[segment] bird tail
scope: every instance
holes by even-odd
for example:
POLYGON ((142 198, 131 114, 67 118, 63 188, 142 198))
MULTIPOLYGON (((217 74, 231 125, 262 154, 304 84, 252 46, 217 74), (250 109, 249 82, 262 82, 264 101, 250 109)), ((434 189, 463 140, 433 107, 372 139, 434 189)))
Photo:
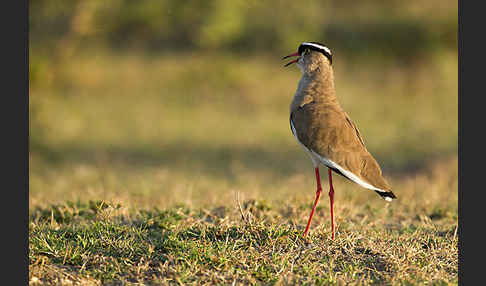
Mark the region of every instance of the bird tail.
POLYGON ((384 199, 387 201, 391 202, 392 200, 396 198, 396 197, 392 191, 390 190, 386 192, 376 191, 376 193, 377 193, 384 199))

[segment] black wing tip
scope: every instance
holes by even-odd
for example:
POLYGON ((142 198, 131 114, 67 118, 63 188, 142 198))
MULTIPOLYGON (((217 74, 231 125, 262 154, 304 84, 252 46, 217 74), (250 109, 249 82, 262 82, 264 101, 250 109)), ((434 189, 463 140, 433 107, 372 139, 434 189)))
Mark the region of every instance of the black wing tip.
POLYGON ((381 197, 387 201, 392 201, 392 200, 397 198, 391 190, 390 190, 386 192, 375 191, 381 196, 381 197))

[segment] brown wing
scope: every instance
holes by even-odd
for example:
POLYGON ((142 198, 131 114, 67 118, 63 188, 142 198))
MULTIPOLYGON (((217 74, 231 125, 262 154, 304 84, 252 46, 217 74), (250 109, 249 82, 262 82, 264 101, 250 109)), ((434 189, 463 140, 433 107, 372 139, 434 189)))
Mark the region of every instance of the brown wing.
POLYGON ((383 177, 382 172, 377 162, 367 150, 359 131, 346 113, 337 105, 315 104, 313 101, 294 110, 291 114, 291 119, 295 129, 296 135, 300 142, 309 149, 334 162, 346 170, 352 173, 362 180, 382 190, 390 190, 389 185, 383 177))
POLYGON ((364 142, 357 127, 354 123, 349 117, 347 113, 344 113, 346 120, 351 127, 355 130, 356 134, 356 135, 361 143, 364 148, 365 146, 364 142))

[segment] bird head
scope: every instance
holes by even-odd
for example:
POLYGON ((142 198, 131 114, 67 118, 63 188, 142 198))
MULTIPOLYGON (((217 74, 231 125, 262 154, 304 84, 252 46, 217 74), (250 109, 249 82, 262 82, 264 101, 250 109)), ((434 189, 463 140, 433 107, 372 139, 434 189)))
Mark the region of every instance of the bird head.
POLYGON ((287 58, 294 57, 299 57, 285 64, 285 67, 290 65, 296 63, 299 68, 304 72, 312 70, 316 67, 322 62, 327 62, 330 66, 332 63, 332 55, 331 50, 322 44, 317 42, 304 42, 300 44, 297 52, 286 56, 282 58, 282 60, 287 58))

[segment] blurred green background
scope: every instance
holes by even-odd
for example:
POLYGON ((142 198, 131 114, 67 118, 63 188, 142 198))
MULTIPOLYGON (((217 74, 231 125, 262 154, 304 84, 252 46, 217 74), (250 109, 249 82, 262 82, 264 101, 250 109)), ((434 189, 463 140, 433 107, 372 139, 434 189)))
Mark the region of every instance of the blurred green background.
MULTIPOLYGON (((108 1, 91 1, 31 0, 30 5, 29 29, 30 123, 30 206, 69 200, 107 199, 118 200, 130 205, 163 207, 181 203, 195 206, 222 203, 233 200, 236 190, 248 197, 281 200, 301 195, 309 198, 313 197, 314 181, 311 161, 292 136, 288 121, 289 106, 301 74, 295 66, 283 68, 282 56, 295 52, 302 41, 319 41, 332 49, 337 95, 343 107, 357 124, 370 152, 376 157, 387 177, 400 188, 400 179, 422 172, 430 163, 447 162, 457 157, 457 1, 287 1, 225 1, 221 0, 191 1, 118 0, 108 1)), ((357 187, 341 183, 345 195, 353 196, 357 187)))

